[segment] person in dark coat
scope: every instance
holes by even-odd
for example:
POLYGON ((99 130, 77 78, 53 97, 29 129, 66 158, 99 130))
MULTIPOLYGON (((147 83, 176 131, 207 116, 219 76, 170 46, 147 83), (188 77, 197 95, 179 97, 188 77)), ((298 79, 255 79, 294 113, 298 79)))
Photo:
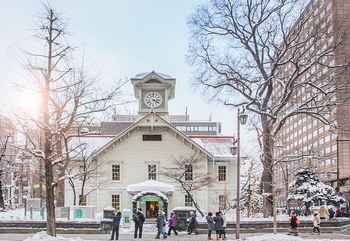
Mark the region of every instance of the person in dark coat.
POLYGON ((121 218, 121 212, 118 212, 117 214, 113 216, 112 221, 112 229, 111 240, 118 240, 119 238, 119 229, 121 218))
POLYGON ((216 212, 216 214, 214 218, 213 217, 215 225, 216 235, 217 240, 221 240, 223 237, 223 233, 224 227, 223 229, 224 221, 219 212, 216 212))
POLYGON ((172 231, 176 234, 174 235, 178 235, 177 230, 176 232, 177 219, 176 215, 173 211, 170 215, 170 220, 169 218, 168 225, 169 229, 168 232, 168 236, 172 235, 171 234, 171 230, 174 230, 172 231))
POLYGON ((193 233, 193 231, 196 235, 198 234, 198 230, 197 229, 198 223, 196 219, 196 216, 194 212, 191 212, 191 215, 189 219, 188 232, 189 235, 193 233))
POLYGON ((157 216, 156 222, 157 226, 157 234, 156 239, 159 239, 161 234, 162 234, 163 238, 164 239, 168 238, 167 237, 165 229, 166 227, 166 221, 165 216, 163 211, 160 211, 157 216))
POLYGON ((210 212, 209 212, 206 218, 208 227, 208 240, 212 240, 212 239, 211 235, 214 230, 215 232, 215 225, 213 217, 213 214, 210 212))
POLYGON ((140 239, 142 238, 143 226, 143 225, 145 221, 145 217, 143 213, 141 208, 139 208, 137 212, 133 214, 133 219, 135 226, 134 235, 134 239, 136 239, 138 237, 140 239))
POLYGON ((295 212, 293 211, 291 212, 290 223, 290 229, 288 234, 290 235, 294 235, 296 236, 298 235, 298 231, 297 229, 298 225, 300 222, 300 221, 297 216, 295 212))

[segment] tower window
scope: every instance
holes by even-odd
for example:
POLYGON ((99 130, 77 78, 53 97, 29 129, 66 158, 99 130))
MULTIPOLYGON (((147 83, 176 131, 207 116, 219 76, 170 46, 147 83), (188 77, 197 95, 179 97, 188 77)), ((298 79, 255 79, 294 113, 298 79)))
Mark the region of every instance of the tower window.
POLYGON ((189 194, 188 196, 186 193, 185 198, 185 206, 188 207, 186 206, 190 207, 193 206, 193 203, 191 198, 189 194))
POLYGON ((112 180, 115 181, 119 181, 120 179, 120 165, 112 165, 112 180))
POLYGON ((218 180, 221 181, 226 181, 226 166, 218 166, 218 180))
POLYGON ((187 164, 189 165, 185 165, 185 179, 186 181, 190 181, 193 180, 193 168, 191 164, 187 164))
POLYGON ((224 195, 219 195, 219 210, 222 210, 226 208, 226 196, 224 195))
POLYGON ((156 180, 157 178, 157 168, 155 164, 149 164, 148 167, 148 179, 151 180, 156 180))
POLYGON ((162 141, 162 135, 143 135, 143 141, 162 141))
POLYGON ((112 207, 116 210, 120 210, 120 195, 118 194, 113 194, 112 197, 112 207))

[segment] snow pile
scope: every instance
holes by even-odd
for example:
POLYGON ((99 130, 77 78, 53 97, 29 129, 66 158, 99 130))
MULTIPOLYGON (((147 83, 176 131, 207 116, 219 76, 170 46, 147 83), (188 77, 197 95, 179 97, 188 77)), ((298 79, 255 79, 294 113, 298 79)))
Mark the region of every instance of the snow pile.
MULTIPOLYGON (((68 238, 57 236, 58 237, 53 237, 46 234, 46 232, 39 232, 37 233, 31 237, 24 240, 25 241, 85 241, 80 238, 68 238)), ((92 241, 91 239, 90 241, 92 241)))
MULTIPOLYGON (((0 213, 0 220, 24 220, 25 218, 24 213, 24 209, 22 208, 18 209, 17 209, 2 211, 0 213)), ((29 216, 29 213, 28 214, 29 216)))

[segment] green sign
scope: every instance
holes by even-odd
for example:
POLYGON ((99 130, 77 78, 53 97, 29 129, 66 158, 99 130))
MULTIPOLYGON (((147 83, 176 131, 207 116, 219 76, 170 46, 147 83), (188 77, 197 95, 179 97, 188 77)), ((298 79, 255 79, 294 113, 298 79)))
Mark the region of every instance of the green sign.
POLYGON ((160 200, 161 199, 157 196, 150 195, 146 195, 141 198, 141 202, 154 201, 155 201, 159 202, 160 200))

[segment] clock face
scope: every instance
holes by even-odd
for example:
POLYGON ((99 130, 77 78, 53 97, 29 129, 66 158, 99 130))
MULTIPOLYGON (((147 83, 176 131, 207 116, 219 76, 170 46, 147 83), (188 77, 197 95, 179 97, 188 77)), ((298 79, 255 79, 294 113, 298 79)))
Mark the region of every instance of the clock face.
POLYGON ((144 97, 144 102, 147 107, 152 108, 158 108, 162 103, 162 97, 160 93, 159 92, 151 91, 153 92, 148 92, 144 97))

